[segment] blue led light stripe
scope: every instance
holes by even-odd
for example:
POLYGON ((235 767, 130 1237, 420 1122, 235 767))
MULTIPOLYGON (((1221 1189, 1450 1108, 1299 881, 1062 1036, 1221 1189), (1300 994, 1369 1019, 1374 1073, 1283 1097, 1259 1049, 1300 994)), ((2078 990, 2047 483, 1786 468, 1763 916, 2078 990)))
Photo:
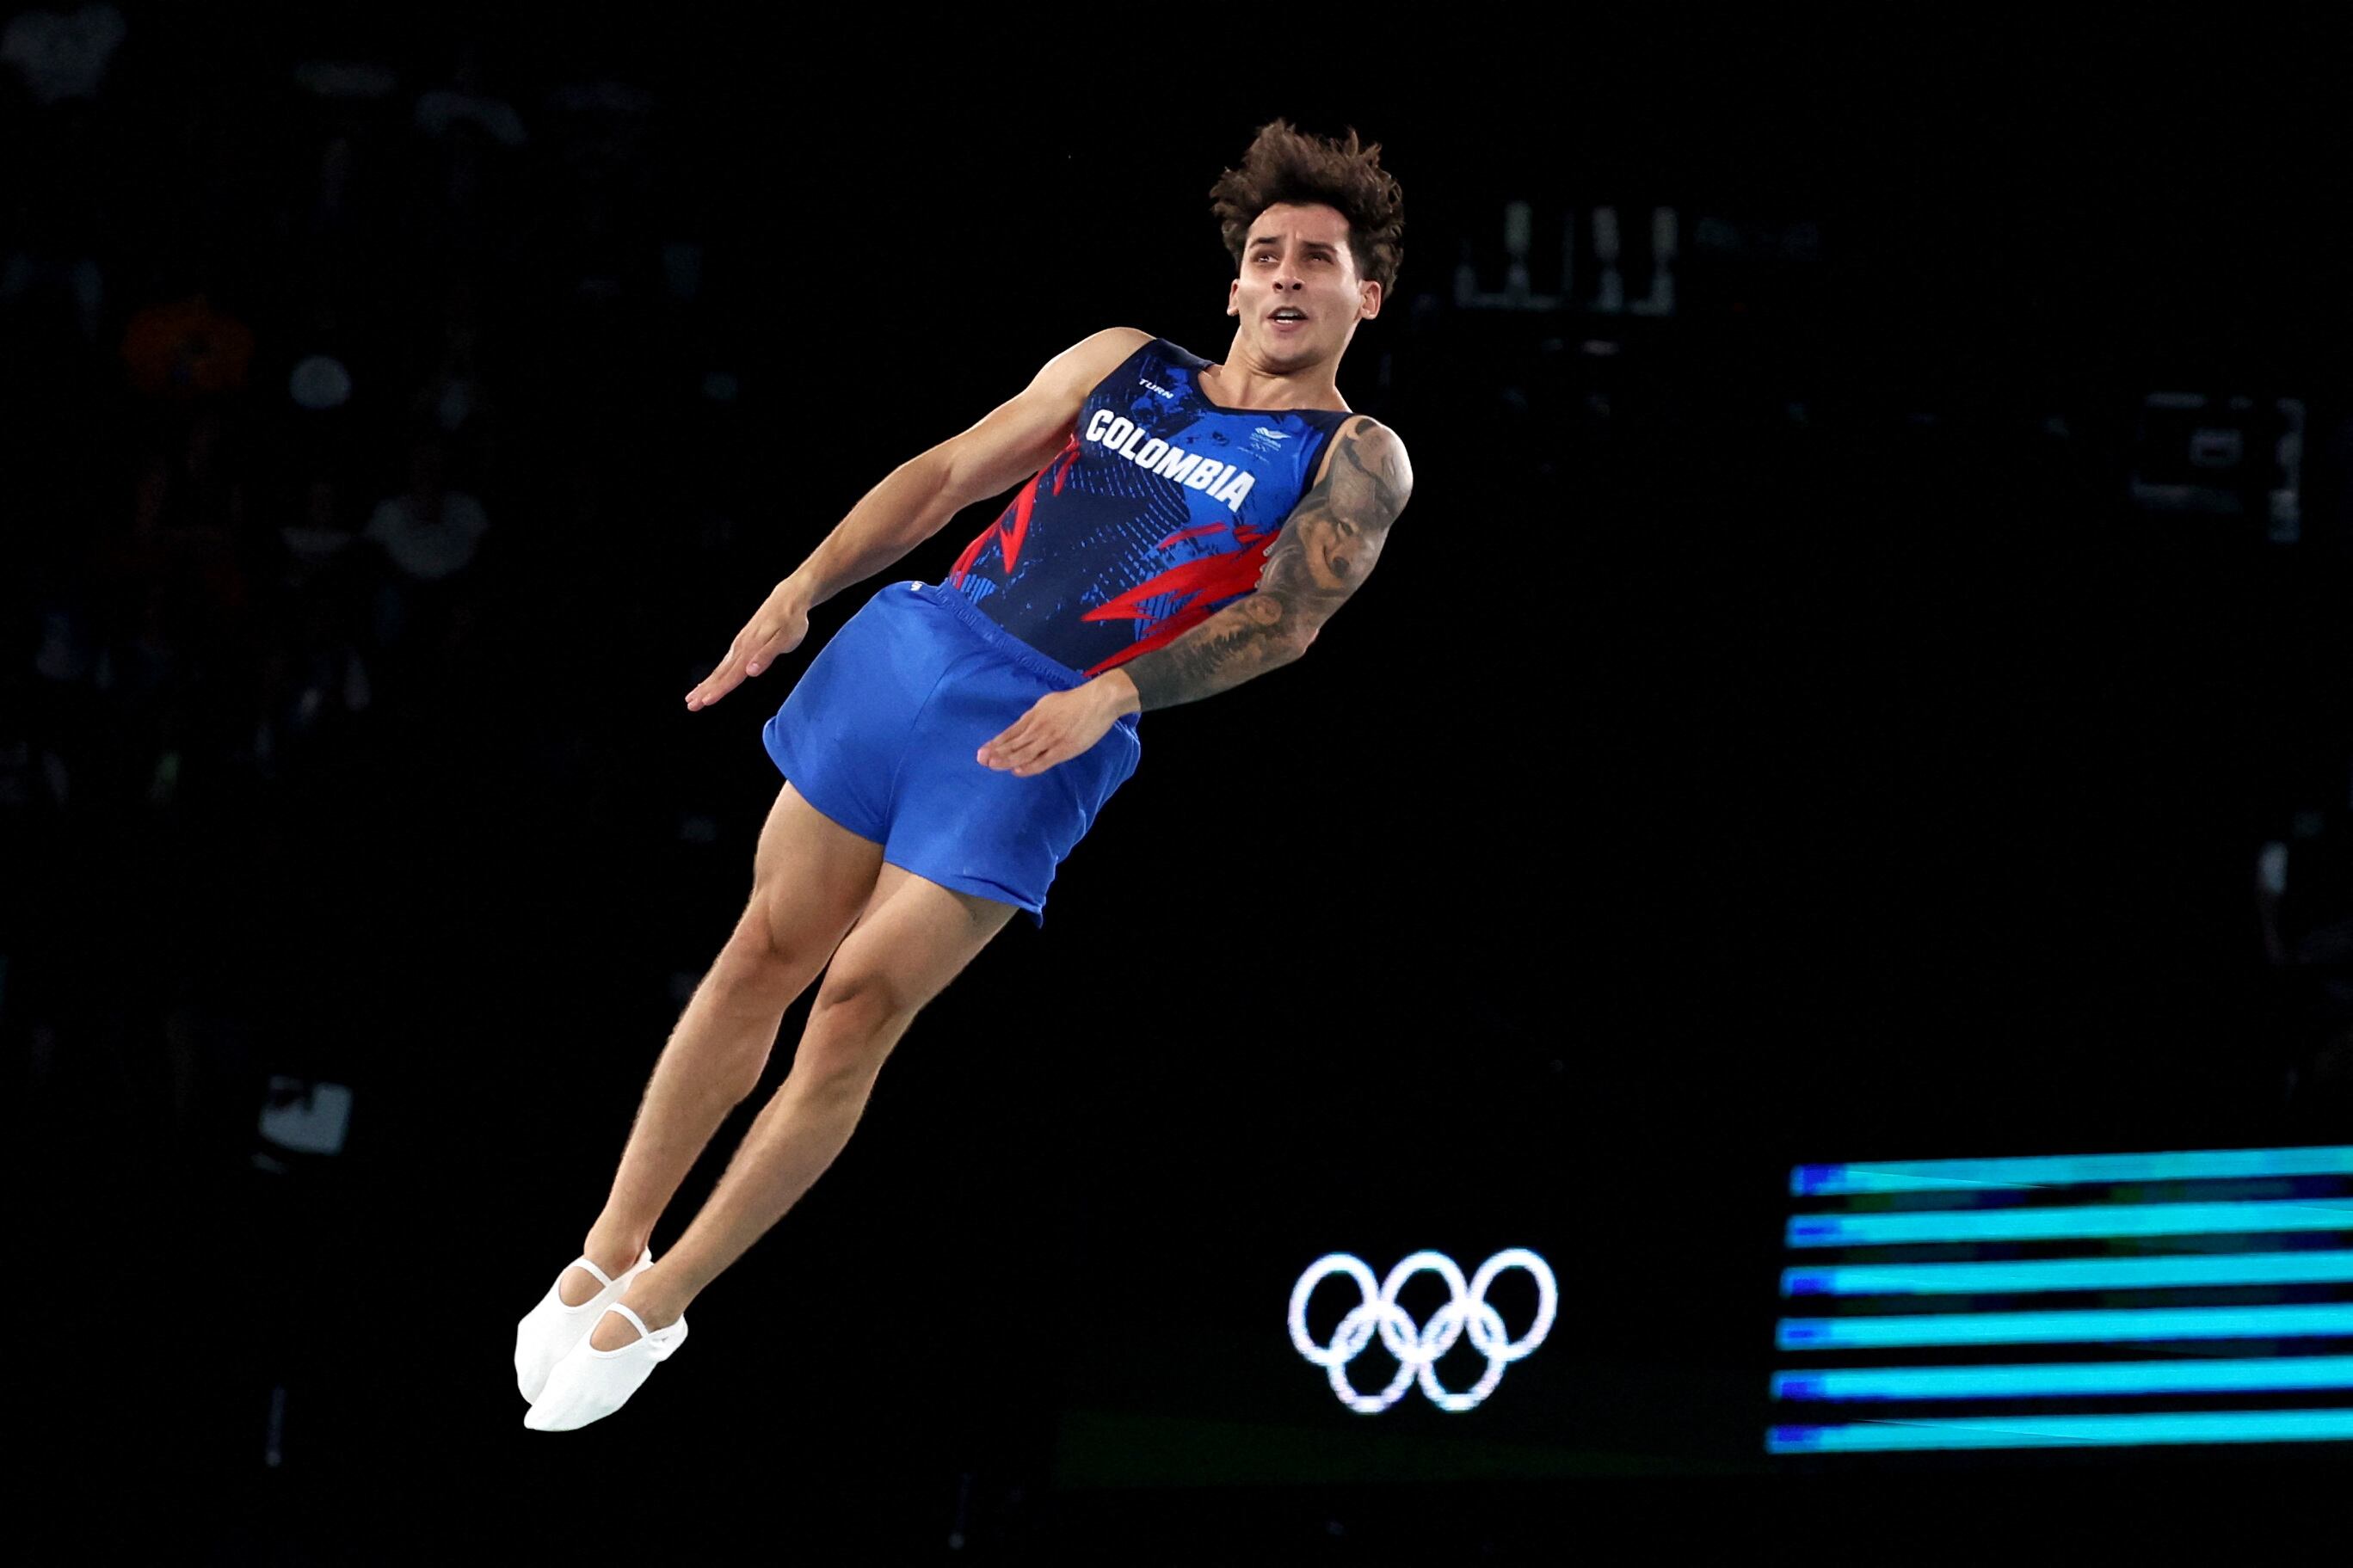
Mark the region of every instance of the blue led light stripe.
POLYGON ((1774 1399, 1831 1401, 1955 1399, 2295 1390, 2353 1387, 2353 1355, 2272 1359, 1989 1365, 1966 1367, 1855 1368, 1774 1373, 1771 1386, 1774 1399))
POLYGON ((1842 1247, 1957 1241, 2020 1240, 2186 1234, 2353 1230, 2353 1197, 2337 1199, 1995 1209, 1883 1214, 1800 1215, 1788 1219, 1786 1240, 1789 1247, 1842 1247))
POLYGON ((1769 1380, 1782 1411, 1845 1418, 1842 1424, 1771 1426, 1766 1448, 1774 1453, 2333 1441, 2353 1439, 2353 1410, 2216 1410, 2219 1404, 2278 1404, 2296 1394, 2353 1404, 2353 1144, 2320 1147, 1858 1163, 1795 1166, 1788 1182, 1803 1210, 1787 1219, 1780 1288, 1789 1316, 1777 1325, 1777 1344, 1790 1356, 1769 1380), (2188 1304, 2183 1292, 2246 1290, 2263 1305, 2188 1304), (1985 1364, 2005 1346, 2050 1346, 2042 1362, 1985 1364), (2126 1413, 2090 1414, 2035 1400, 2116 1400, 2126 1413), (1930 1209, 1885 1203, 1870 1194, 1926 1194, 1930 1209), (1912 1363, 1805 1367, 1819 1351, 1824 1360, 1912 1363), (2147 1292, 2092 1298, 2075 1311, 2066 1292, 2147 1292), (1929 1261, 1897 1261, 1905 1246, 1929 1248, 1929 1261), (1953 1415, 1925 1415, 1943 1401, 1953 1415))
POLYGON ((2097 1182, 2136 1182, 2353 1173, 2353 1146, 1861 1163, 1796 1166, 1789 1189, 1794 1195, 1941 1190, 1957 1186, 2029 1187, 2097 1182))
POLYGON ((1850 1452, 1868 1450, 2353 1440, 2353 1409, 2333 1410, 2085 1415, 1958 1417, 1919 1423, 1861 1423, 1844 1426, 1779 1426, 1768 1429, 1767 1452, 1850 1452))
POLYGON ((2040 1312, 1943 1313, 1859 1318, 1784 1320, 1777 1327, 1777 1343, 1784 1350, 2036 1342, 2097 1342, 2195 1338, 2283 1337, 2353 1334, 2353 1303, 2308 1306, 2160 1309, 2040 1312))
POLYGON ((1784 1269, 1781 1288, 1783 1296, 1830 1296, 2137 1289, 2170 1287, 2331 1283, 2353 1281, 2353 1250, 2087 1259, 1823 1266, 1784 1269))

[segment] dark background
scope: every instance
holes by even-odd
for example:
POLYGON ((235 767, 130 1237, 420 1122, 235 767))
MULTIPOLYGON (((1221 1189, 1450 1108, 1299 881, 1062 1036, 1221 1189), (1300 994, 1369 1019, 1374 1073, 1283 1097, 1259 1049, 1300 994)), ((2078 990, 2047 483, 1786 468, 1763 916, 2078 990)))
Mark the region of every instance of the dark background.
MULTIPOLYGON (((66 1556, 153 1531, 225 1561, 369 1561, 421 1549, 887 1561, 958 1553, 1141 1561, 1153 1545, 1287 1560, 1555 1550, 1609 1510, 1737 1531, 1820 1500, 1762 1460, 1779 1218, 1795 1162, 2344 1141, 2353 502, 2341 23, 2261 41, 1609 32, 1356 38, 1336 12, 798 37, 689 9, 612 20, 431 5, 384 15, 133 5, 89 92, 22 67, 0 78, 4 883, 0 1000, 40 1290, 16 1303, 66 1556), (1143 722, 1146 761, 1056 880, 1043 932, 1018 919, 910 1031, 846 1154, 694 1311, 694 1343, 620 1415, 570 1436, 525 1432, 510 1390, 510 1327, 578 1249, 667 1030, 738 914, 776 775, 756 731, 867 586, 820 608, 804 652, 700 714, 681 703, 764 595, 890 468, 972 423, 1087 332, 1135 324, 1222 360, 1228 277, 1206 190, 1271 116, 1379 141, 1408 196, 1403 276, 1340 368, 1342 394, 1409 443, 1418 488, 1373 579, 1299 666, 1143 722), (1485 1256, 1525 1245, 1554 1263, 1561 1318, 1477 1412, 1349 1415, 1282 1335, 1289 1284, 1319 1254, 1485 1256), (2304 405, 2297 527, 2136 501, 2133 479, 2187 473, 2185 435, 2143 407, 2158 392, 2304 405), (490 526, 460 571, 421 580, 361 532, 411 487, 472 495, 490 526), (1673 314, 1597 310, 1591 210, 1618 211, 1628 299, 1650 292, 1653 207, 1680 217, 1673 314), (1529 204, 1533 290, 1556 292, 1571 226, 1572 297, 1546 309, 1461 303, 1507 290, 1504 204, 1529 204), (256 1129, 323 1084, 351 1094, 332 1149, 289 1148, 256 1129), (420 95, 456 84, 513 112, 446 126, 420 122, 420 95), (289 379, 315 353, 349 371, 344 405, 298 407, 289 379), (2285 845, 2285 893, 2258 897, 2264 846, 2285 845)), ((675 1237, 766 1094, 731 1118, 655 1238, 675 1237)), ((995 506, 972 508, 893 573, 935 580, 995 506)), ((2286 481, 2253 462, 2212 481, 2250 494, 2286 481)), ((1497 1289, 1515 1330, 1534 1303, 1524 1276, 1497 1289)))

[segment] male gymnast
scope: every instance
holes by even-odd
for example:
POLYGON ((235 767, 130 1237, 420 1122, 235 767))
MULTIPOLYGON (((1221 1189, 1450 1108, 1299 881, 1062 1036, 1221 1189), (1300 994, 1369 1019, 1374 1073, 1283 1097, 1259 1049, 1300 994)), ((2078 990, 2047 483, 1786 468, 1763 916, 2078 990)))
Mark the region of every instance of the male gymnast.
POLYGON ((1135 328, 1103 330, 1050 359, 1024 391, 961 434, 904 462, 875 487, 765 601, 685 705, 703 710, 801 644, 812 607, 902 559, 969 505, 1019 487, 938 584, 897 580, 872 595, 812 660, 763 732, 784 782, 758 839, 750 902, 659 1058, 609 1194, 576 1259, 519 1324, 515 1362, 532 1429, 576 1429, 617 1409, 687 1336, 686 1307, 776 1222, 837 1157, 856 1125, 884 1059, 909 1024, 1019 908, 1039 923, 1054 871, 1139 760, 1138 714, 1207 697, 1298 658, 1371 571, 1412 486, 1406 449, 1390 429, 1346 407, 1335 374, 1358 323, 1377 317, 1401 260, 1402 194, 1372 145, 1307 136, 1277 119, 1211 189, 1212 208, 1237 266, 1225 312, 1238 321, 1225 361, 1214 363, 1135 328), (723 1119, 756 1087, 786 1009, 823 973, 787 1077, 758 1116, 701 1211, 658 1265, 649 1247, 654 1225, 723 1119))

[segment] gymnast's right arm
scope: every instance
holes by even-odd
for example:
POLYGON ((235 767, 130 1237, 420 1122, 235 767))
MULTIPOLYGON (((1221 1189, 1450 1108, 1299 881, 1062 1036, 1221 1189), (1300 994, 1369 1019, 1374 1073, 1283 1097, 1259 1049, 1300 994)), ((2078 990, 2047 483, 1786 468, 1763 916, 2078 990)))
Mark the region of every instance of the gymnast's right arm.
POLYGON ((900 560, 966 506, 998 494, 1041 471, 1068 441, 1081 406, 1094 386, 1151 338, 1137 328, 1113 328, 1093 334, 1046 363, 1026 389, 965 431, 902 463, 865 495, 797 569, 780 583, 733 642, 725 658, 685 697, 691 711, 709 705, 798 646, 807 634, 808 611, 843 590, 900 560))

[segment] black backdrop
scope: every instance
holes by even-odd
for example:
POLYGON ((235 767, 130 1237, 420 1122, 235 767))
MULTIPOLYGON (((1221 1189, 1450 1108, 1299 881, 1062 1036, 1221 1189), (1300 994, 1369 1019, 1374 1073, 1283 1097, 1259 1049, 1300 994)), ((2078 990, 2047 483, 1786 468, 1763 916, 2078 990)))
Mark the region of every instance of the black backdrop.
MULTIPOLYGON (((2290 809, 2344 795, 2346 489, 2317 438, 2307 452, 2305 542, 2284 552, 2252 519, 2153 517, 2128 503, 2139 395, 2166 387, 2303 397, 2320 433, 2349 407, 2331 168, 2348 151, 2296 47, 1945 60, 1942 41, 1865 54, 1829 39, 1704 49, 1615 37, 1539 60, 1508 38, 1442 61, 1391 40, 1343 71, 1147 68, 1077 37, 926 36, 940 59, 734 45, 707 20, 556 26, 447 10, 379 24, 135 15, 116 105, 124 148, 169 147, 180 109, 266 141, 290 60, 338 51, 395 60, 412 93, 471 35, 516 102, 568 73, 617 72, 655 90, 654 181, 613 244, 627 288, 657 240, 691 231, 706 258, 695 352, 742 390, 687 418, 607 321, 556 332, 498 484, 497 588, 462 664, 402 705, 335 789, 272 802, 294 847, 257 869, 230 825, 53 906, 85 955, 139 908, 251 984, 270 1026, 242 1068, 352 1084, 346 1149, 273 1179, 250 1167, 250 1100, 192 1151, 98 1155, 58 1117, 34 1157, 112 1200, 185 1289, 170 1308, 93 1303, 109 1333, 190 1333, 161 1415, 75 1408, 75 1479, 124 1500, 167 1473, 248 1561, 365 1558, 396 1539, 621 1542, 700 1558, 818 1543, 848 1560, 1143 1539, 1185 1520, 1222 1542, 1388 1540, 1558 1537, 1561 1489, 1615 1473, 1758 1470, 1782 1184, 1797 1160, 2195 1146, 2330 1136, 2282 1107, 2251 868, 2290 809), (1133 323, 1221 359, 1225 278, 1205 190, 1270 115, 1382 140, 1409 203, 1404 279, 1341 369, 1342 393, 1404 436, 1419 484, 1376 576, 1303 663, 1204 704, 1145 716, 1144 764, 1057 880, 1042 933, 1019 920, 913 1026, 842 1161, 694 1310, 696 1340, 623 1415, 573 1437, 524 1433, 506 1389, 508 1326, 576 1247, 682 994, 736 918, 775 773, 756 737, 806 654, 696 715, 680 702, 765 592, 889 467, 970 423, 1087 331, 1133 323), (1282 1333, 1290 1281, 1326 1250, 1387 1266, 1426 1245, 1464 1264, 1526 1245, 1560 1275, 1560 1320, 1477 1413, 1346 1415, 1282 1333), (1455 265, 1500 288, 1504 202, 1532 204, 1542 289, 1565 215, 1614 203, 1643 265, 1651 206, 1683 215, 1680 311, 1671 320, 1456 310, 1455 265), (600 510, 579 507, 565 462, 615 439, 634 463, 600 510), (1737 248, 1699 243, 1704 214, 1751 237, 1737 248)), ((766 1092, 730 1121, 656 1238, 674 1237, 766 1092)), ((994 509, 978 507, 895 570, 934 580, 994 509)), ((1252 17, 1232 14, 1220 59, 1255 59, 1252 17)), ((810 651, 863 600, 854 588, 818 613, 810 651)), ((522 271, 493 300, 552 310, 522 271)), ((266 246, 244 302, 267 313, 266 246)))

